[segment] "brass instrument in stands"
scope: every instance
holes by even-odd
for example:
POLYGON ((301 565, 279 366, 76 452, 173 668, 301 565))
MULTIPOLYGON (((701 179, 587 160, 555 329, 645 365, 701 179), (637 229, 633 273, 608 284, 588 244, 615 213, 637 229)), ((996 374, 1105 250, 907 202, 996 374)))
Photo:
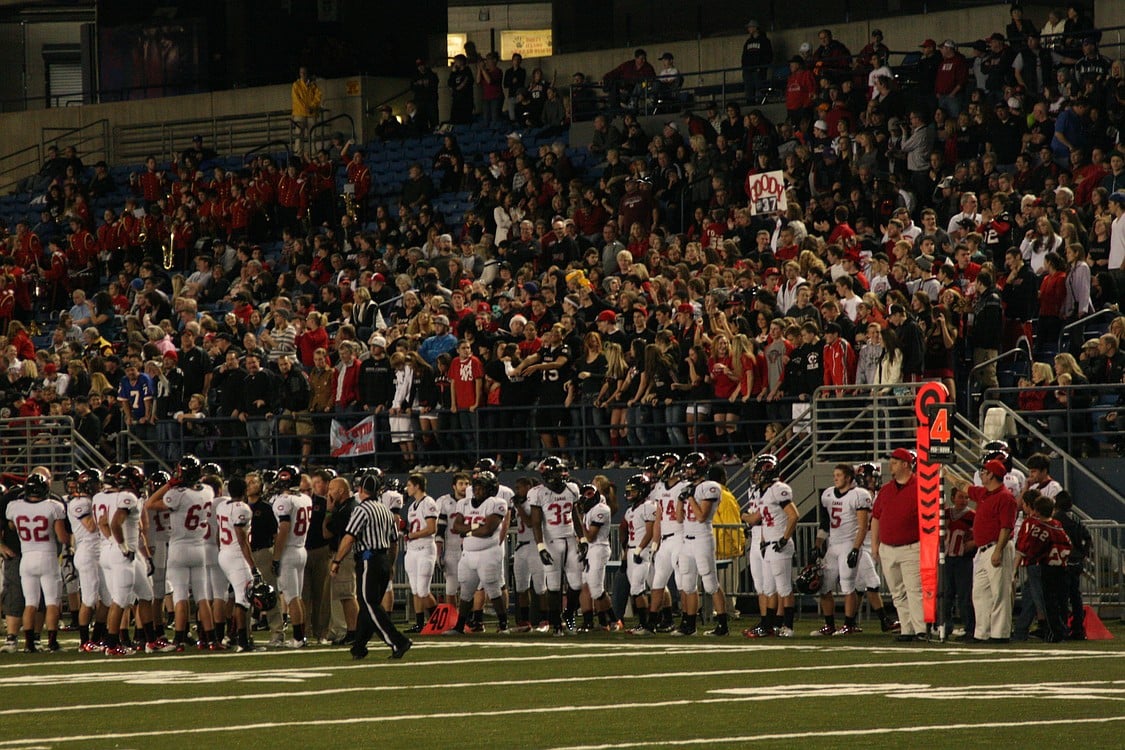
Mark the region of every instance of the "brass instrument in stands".
POLYGON ((166 271, 171 270, 174 264, 174 243, 176 235, 176 227, 173 223, 167 244, 162 246, 163 256, 163 266, 166 271))
POLYGON ((355 197, 355 185, 352 183, 345 183, 342 197, 346 214, 354 223, 357 219, 357 210, 358 206, 355 197))

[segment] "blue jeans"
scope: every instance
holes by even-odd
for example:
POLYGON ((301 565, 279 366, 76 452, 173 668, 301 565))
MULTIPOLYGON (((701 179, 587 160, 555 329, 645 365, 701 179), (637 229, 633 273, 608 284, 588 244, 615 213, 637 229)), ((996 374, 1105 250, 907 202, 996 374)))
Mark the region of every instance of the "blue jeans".
POLYGON ((455 417, 454 428, 460 432, 459 436, 463 455, 462 463, 476 459, 477 447, 478 414, 474 411, 464 410, 459 410, 452 415, 455 417))
POLYGON ((259 466, 267 466, 269 458, 273 455, 272 440, 274 420, 263 418, 248 418, 245 424, 251 453, 255 459, 254 463, 259 466))
POLYGON ((663 419, 666 426, 666 430, 667 438, 671 446, 675 449, 687 445, 687 438, 684 428, 685 412, 683 404, 675 403, 664 407, 663 419))
POLYGON ((182 432, 181 426, 177 421, 170 419, 159 419, 156 425, 157 452, 161 457, 170 462, 176 462, 183 455, 182 432))
POLYGON ((1021 611, 1013 626, 1012 639, 1017 640, 1027 640, 1031 624, 1036 619, 1037 613, 1046 616, 1046 607, 1042 584, 1041 569, 1040 565, 1030 565, 1025 568, 1027 575, 1021 594, 1021 611))

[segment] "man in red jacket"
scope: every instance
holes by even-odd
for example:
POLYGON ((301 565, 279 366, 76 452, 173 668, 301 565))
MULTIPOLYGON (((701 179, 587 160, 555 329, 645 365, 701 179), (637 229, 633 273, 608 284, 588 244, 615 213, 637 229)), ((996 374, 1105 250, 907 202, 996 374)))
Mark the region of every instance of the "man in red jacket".
POLYGON ((915 474, 916 456, 913 451, 900 447, 893 450, 888 461, 892 479, 879 490, 872 509, 872 555, 881 568, 899 615, 902 631, 895 641, 910 642, 925 640, 925 628, 920 570, 920 555, 918 511, 918 488, 915 474))
MULTIPOLYGON (((823 373, 825 386, 849 386, 855 383, 857 364, 857 359, 854 347, 842 335, 841 326, 835 322, 830 322, 825 327, 825 345, 823 351, 823 373)), ((842 387, 836 387, 835 396, 847 396, 848 390, 842 387)))

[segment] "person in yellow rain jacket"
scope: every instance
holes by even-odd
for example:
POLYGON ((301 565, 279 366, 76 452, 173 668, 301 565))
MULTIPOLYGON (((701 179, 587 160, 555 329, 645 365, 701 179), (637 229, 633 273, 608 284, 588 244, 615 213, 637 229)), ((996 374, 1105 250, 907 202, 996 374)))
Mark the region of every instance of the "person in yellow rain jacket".
POLYGON ((300 67, 298 78, 292 85, 291 93, 292 105, 292 117, 294 133, 294 154, 305 156, 303 149, 308 139, 310 130, 321 111, 322 93, 313 77, 309 75, 307 68, 300 67))

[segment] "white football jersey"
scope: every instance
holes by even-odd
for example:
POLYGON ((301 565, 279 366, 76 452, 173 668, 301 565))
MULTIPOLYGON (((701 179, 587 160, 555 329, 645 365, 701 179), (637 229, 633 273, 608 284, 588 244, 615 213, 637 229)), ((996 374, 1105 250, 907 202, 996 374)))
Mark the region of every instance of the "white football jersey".
MULTIPOLYGON (((459 502, 459 511, 465 522, 470 528, 475 524, 482 524, 492 516, 497 516, 502 520, 506 516, 508 507, 506 502, 497 497, 493 497, 483 500, 475 508, 472 501, 466 499, 459 502)), ((463 538, 463 549, 467 552, 484 550, 499 547, 501 540, 501 525, 499 524, 490 536, 486 537, 467 535, 463 538)))
POLYGON ((252 516, 252 511, 247 503, 227 497, 216 503, 214 508, 219 544, 221 548, 240 547, 235 528, 245 528, 249 532, 252 516))
POLYGON ((73 547, 76 552, 80 549, 96 549, 103 537, 96 527, 97 520, 95 516, 91 498, 79 494, 71 497, 67 505, 67 513, 72 531, 73 547), (93 518, 96 528, 92 531, 88 530, 81 521, 86 518, 93 518))
POLYGON ((626 510, 624 518, 628 535, 628 548, 635 548, 641 544, 644 539, 646 531, 646 523, 655 521, 657 505, 651 501, 644 501, 635 506, 631 506, 626 510))
MULTIPOLYGON (((122 510, 125 514, 122 524, 122 533, 125 544, 134 551, 138 548, 140 533, 139 529, 140 525, 141 505, 136 495, 129 491, 120 490, 96 495, 94 503, 99 516, 104 513, 108 523, 112 526, 112 521, 118 510, 122 510)), ((111 532, 109 536, 102 544, 115 549, 118 545, 111 532)))
POLYGON ((704 501, 709 501, 709 506, 706 517, 697 517, 690 502, 682 503, 683 507, 685 536, 694 536, 706 534, 711 534, 711 525, 721 499, 722 486, 716 482, 705 479, 695 486, 694 495, 696 502, 702 507, 704 501))
MULTIPOLYGON (((752 515, 761 513, 761 490, 756 486, 752 486, 748 492, 746 501, 741 508, 741 512, 752 515)), ((747 549, 756 551, 762 539, 762 528, 764 521, 764 516, 763 521, 750 527, 750 534, 747 549)))
POLYGON ((690 485, 685 481, 679 482, 669 488, 663 481, 656 483, 648 499, 654 501, 658 509, 660 520, 660 528, 662 537, 668 534, 683 534, 683 523, 678 519, 676 508, 680 493, 690 485))
POLYGON ((608 504, 603 500, 600 501, 584 515, 583 522, 585 528, 590 528, 597 524, 597 532, 594 539, 590 544, 608 545, 611 526, 611 512, 608 504))
POLYGON ((577 485, 568 481, 563 490, 557 493, 543 485, 532 488, 528 494, 528 507, 539 507, 542 514, 543 536, 544 541, 559 539, 572 538, 576 536, 573 521, 573 509, 579 498, 577 485))
POLYGON ((778 480, 761 492, 759 501, 762 518, 762 540, 769 542, 776 541, 784 536, 787 524, 787 517, 784 509, 793 502, 793 492, 789 485, 778 480))
POLYGON ((290 520, 290 530, 286 540, 286 548, 303 548, 309 529, 312 512, 312 500, 307 494, 298 493, 282 493, 274 497, 272 503, 274 513, 279 523, 285 520, 290 520))
POLYGON ((169 489, 162 498, 170 513, 170 543, 202 544, 208 533, 208 524, 214 499, 213 489, 206 486, 189 487, 181 485, 169 489))
POLYGON ((530 518, 530 505, 526 500, 522 505, 517 503, 513 498, 512 505, 516 526, 516 539, 517 543, 529 543, 534 542, 534 533, 528 522, 530 518), (528 521, 525 521, 523 513, 528 516, 528 521), (519 513, 522 508, 523 514, 519 513))
POLYGON ((394 490, 385 490, 380 496, 379 501, 393 512, 397 514, 404 507, 404 497, 402 493, 394 490))
POLYGON ((145 511, 148 519, 147 532, 150 543, 166 543, 170 541, 171 537, 171 522, 170 511, 164 510, 153 509, 145 511))
MULTIPOLYGON (((96 526, 104 518, 107 524, 112 520, 112 509, 115 505, 112 496, 117 493, 102 491, 95 494, 91 499, 91 505, 96 526)), ((116 543, 111 534, 108 536, 102 534, 99 529, 99 537, 103 549, 110 547, 116 547, 116 543)))
POLYGON ((870 512, 872 508, 872 497, 866 490, 853 485, 850 489, 841 494, 833 486, 823 491, 821 498, 821 503, 829 517, 829 546, 852 547, 859 529, 858 511, 870 512))
POLYGON ((46 498, 33 503, 25 499, 18 499, 9 503, 6 509, 6 517, 15 528, 19 537, 22 554, 41 552, 53 555, 57 554, 58 539, 55 532, 55 521, 66 519, 66 509, 60 501, 50 498, 46 498))
MULTIPOLYGON (((407 518, 409 533, 413 534, 426 528, 430 519, 437 519, 439 515, 438 503, 431 497, 427 495, 412 503, 408 511, 407 518)), ((432 535, 424 538, 408 540, 407 545, 408 549, 427 549, 436 545, 435 536, 432 535)))
POLYGON ((462 538, 452 530, 454 518, 458 513, 459 501, 450 494, 444 494, 436 501, 438 506, 438 519, 439 527, 444 525, 445 529, 443 536, 439 533, 444 543, 444 549, 446 553, 462 550, 462 538))
MULTIPOLYGON (((513 499, 515 495, 514 490, 505 485, 499 485, 495 496, 505 501, 510 503, 513 499)), ((473 493, 471 485, 466 491, 466 498, 470 500, 473 498, 473 493)))

